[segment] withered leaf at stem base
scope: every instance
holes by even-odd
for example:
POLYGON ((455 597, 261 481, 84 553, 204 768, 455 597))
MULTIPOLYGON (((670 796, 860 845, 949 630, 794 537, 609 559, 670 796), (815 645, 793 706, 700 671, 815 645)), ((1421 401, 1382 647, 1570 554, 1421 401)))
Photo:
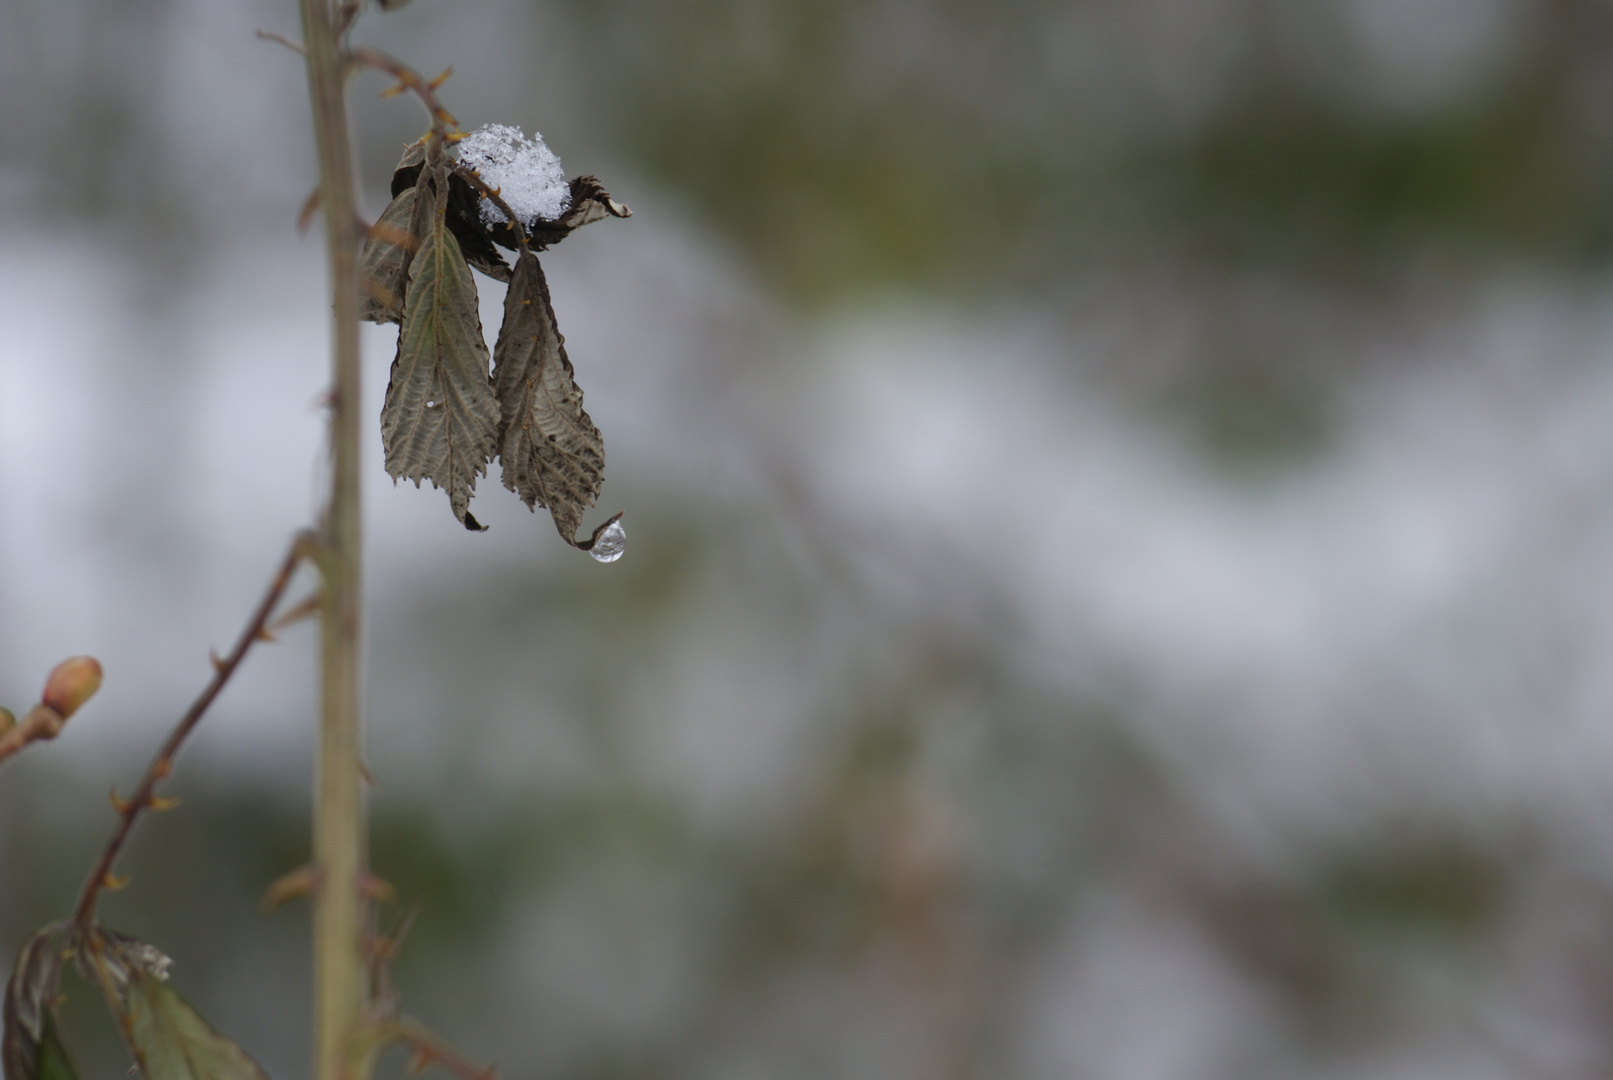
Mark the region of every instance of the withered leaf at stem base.
MULTIPOLYGON (((434 207, 420 249, 411 263, 401 332, 381 417, 386 469, 396 479, 429 480, 448 491, 454 516, 465 523, 477 476, 483 475, 495 449, 500 413, 489 376, 489 359, 481 328, 474 279, 440 209, 434 207)), ((435 202, 428 186, 419 187, 421 200, 435 202)))
POLYGON ((58 977, 62 964, 64 925, 55 922, 29 937, 18 954, 14 970, 7 986, 3 1010, 3 1035, 0 1039, 0 1063, 8 1080, 77 1080, 78 1074, 56 1028, 55 1009, 58 977))
POLYGON ((583 408, 583 393, 577 386, 556 324, 544 274, 536 257, 528 250, 518 256, 506 300, 503 322, 495 348, 494 382, 500 408, 498 443, 503 483, 530 507, 548 507, 560 534, 572 545, 585 509, 594 504, 603 481, 604 453, 602 438, 583 408))

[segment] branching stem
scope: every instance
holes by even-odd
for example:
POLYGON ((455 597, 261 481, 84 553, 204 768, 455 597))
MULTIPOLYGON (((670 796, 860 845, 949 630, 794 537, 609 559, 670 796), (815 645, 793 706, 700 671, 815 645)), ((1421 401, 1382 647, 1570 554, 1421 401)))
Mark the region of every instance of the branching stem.
POLYGON ((396 79, 400 86, 412 92, 419 98, 432 120, 432 133, 439 138, 444 138, 451 128, 457 130, 458 122, 441 104, 435 93, 435 86, 411 67, 382 52, 366 47, 354 47, 346 53, 347 63, 354 69, 365 67, 380 71, 396 79))
POLYGON ((266 640, 265 631, 297 567, 313 550, 314 540, 310 534, 301 533, 295 539, 270 584, 229 654, 216 662, 213 677, 174 728, 153 759, 134 795, 126 801, 118 800, 119 821, 83 887, 73 918, 74 924, 81 930, 87 929, 93 920, 99 895, 108 883, 115 861, 140 816, 157 802, 156 788, 170 774, 178 751, 255 643, 266 640))

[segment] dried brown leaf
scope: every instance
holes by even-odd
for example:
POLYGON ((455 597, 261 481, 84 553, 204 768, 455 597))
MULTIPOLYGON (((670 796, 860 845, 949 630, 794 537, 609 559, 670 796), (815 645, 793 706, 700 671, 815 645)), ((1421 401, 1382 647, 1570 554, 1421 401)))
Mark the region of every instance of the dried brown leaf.
MULTIPOLYGON (((595 176, 581 175, 571 181, 571 197, 567 211, 556 221, 538 220, 528 231, 532 245, 540 250, 557 244, 576 229, 584 225, 610 217, 626 218, 632 216, 631 210, 611 197, 595 176)), ((499 235, 499 230, 495 229, 492 234, 495 241, 507 247, 515 247, 513 238, 507 241, 499 235)))
POLYGON ((360 252, 358 270, 361 287, 360 318, 379 323, 401 323, 405 303, 409 266, 420 244, 420 237, 426 225, 418 211, 425 205, 418 199, 418 188, 408 188, 392 200, 371 230, 360 252))
POLYGON ((429 480, 448 491, 454 516, 475 529, 467 511, 477 477, 484 474, 495 449, 500 413, 489 376, 489 356, 482 335, 475 284, 469 268, 435 201, 431 185, 420 185, 418 199, 433 206, 420 250, 411 263, 398 349, 381 417, 387 472, 396 479, 429 480))
POLYGON ((498 434, 503 483, 530 507, 548 507, 560 534, 574 546, 584 510, 594 504, 603 481, 604 449, 600 434, 583 408, 583 393, 577 386, 556 324, 545 277, 536 256, 527 250, 518 257, 506 299, 504 318, 495 349, 494 383, 501 411, 498 434))
MULTIPOLYGON (((447 186, 449 194, 445 217, 448 229, 452 232, 467 262, 476 269, 500 282, 509 283, 511 270, 493 241, 496 236, 505 247, 515 248, 515 234, 503 225, 491 229, 480 221, 479 196, 463 178, 451 173, 447 186), (501 234, 508 234, 507 243, 501 234)), ((425 150, 422 143, 416 143, 408 149, 393 174, 391 189, 394 198, 417 184, 424 168, 425 150)))

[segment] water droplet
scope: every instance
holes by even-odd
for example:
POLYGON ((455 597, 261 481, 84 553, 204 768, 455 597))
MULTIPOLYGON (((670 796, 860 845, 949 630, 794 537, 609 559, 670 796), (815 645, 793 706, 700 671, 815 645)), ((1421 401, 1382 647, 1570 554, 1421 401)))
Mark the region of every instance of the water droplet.
POLYGON ((610 520, 595 535, 588 553, 596 560, 603 563, 609 563, 618 560, 625 552, 627 536, 624 527, 620 524, 619 516, 610 520))

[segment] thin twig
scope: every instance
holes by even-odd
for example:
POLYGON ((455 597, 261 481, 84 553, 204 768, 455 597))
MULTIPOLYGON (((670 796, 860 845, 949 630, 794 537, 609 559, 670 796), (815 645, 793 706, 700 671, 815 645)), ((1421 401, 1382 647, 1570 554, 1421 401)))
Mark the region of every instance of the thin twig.
POLYGON ((275 32, 259 29, 255 31, 255 36, 260 39, 280 44, 301 56, 306 56, 306 49, 303 45, 275 32))
POLYGON ((446 135, 449 129, 458 130, 458 122, 441 104, 436 95, 433 83, 405 64, 379 51, 366 47, 356 47, 347 51, 346 58, 349 64, 378 70, 395 78, 401 86, 416 94, 431 117, 433 133, 440 137, 446 135))
POLYGON ((488 186, 475 171, 455 162, 452 167, 452 171, 463 179, 484 197, 488 198, 505 216, 507 222, 511 224, 516 231, 520 243, 524 248, 529 242, 528 234, 518 217, 502 198, 499 191, 488 186))
POLYGON ((150 764, 135 794, 125 802, 119 801, 120 819, 83 888, 73 918, 74 925, 86 930, 93 919, 98 898, 110 879, 113 865, 137 820, 156 800, 156 786, 172 772, 175 757, 181 745, 201 719, 254 644, 262 640, 261 632, 271 617, 299 564, 313 553, 315 541, 309 533, 299 533, 230 653, 217 664, 214 676, 176 725, 150 764))
POLYGON ((34 742, 53 739, 61 730, 66 721, 57 711, 44 704, 36 704, 22 719, 0 736, 0 763, 34 742))

